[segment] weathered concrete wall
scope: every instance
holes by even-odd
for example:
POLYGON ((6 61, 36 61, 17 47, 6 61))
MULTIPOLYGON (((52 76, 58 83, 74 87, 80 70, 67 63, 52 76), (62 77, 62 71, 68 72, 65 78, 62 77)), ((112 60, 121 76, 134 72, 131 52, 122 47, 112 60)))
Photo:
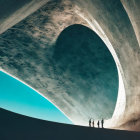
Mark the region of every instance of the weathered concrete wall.
POLYGON ((34 12, 46 3, 49 1, 47 0, 17 0, 19 1, 15 0, 3 0, 5 1, 0 1, 0 33, 2 33, 7 30, 7 29, 11 27, 25 18, 34 12))
POLYGON ((63 1, 50 1, 36 12, 1 35, 0 46, 1 53, 0 60, 1 68, 14 75, 36 89, 48 98, 72 119, 75 124, 86 125, 90 116, 95 118, 93 119, 106 118, 110 118, 114 110, 117 97, 118 85, 118 76, 115 62, 106 46, 100 38, 90 29, 85 26, 89 26, 91 28, 87 22, 74 11, 78 10, 74 4, 67 0, 63 1))
POLYGON ((132 0, 128 1, 122 0, 121 1, 128 15, 131 22, 136 35, 137 39, 139 43, 140 46, 140 1, 138 0, 132 0))
MULTIPOLYGON (((134 119, 139 118, 139 113, 140 115, 139 108, 140 104, 139 99, 140 90, 139 86, 140 78, 139 79, 138 74, 140 71, 140 51, 137 39, 138 37, 139 39, 138 33, 138 29, 137 31, 138 25, 136 25, 137 29, 134 26, 135 32, 134 31, 131 23, 127 14, 120 1, 99 1, 93 0, 95 1, 88 1, 90 2, 86 3, 85 4, 83 0, 79 5, 80 6, 84 5, 83 6, 96 20, 99 24, 105 33, 112 45, 119 59, 120 64, 124 75, 122 75, 125 88, 126 100, 126 106, 125 110, 124 115, 120 121, 120 123, 123 123, 134 119), (136 31, 136 36, 135 34, 136 31), (136 37, 137 34, 137 38, 136 37)), ((137 8, 135 7, 137 14, 134 14, 136 17, 134 18, 138 20, 137 16, 138 12, 137 8)), ((134 4, 138 6, 140 4, 136 4, 137 2, 136 0, 134 4)))
MULTIPOLYGON (((105 33, 112 45, 119 59, 120 64, 124 75, 122 75, 125 88, 126 96, 126 106, 123 118, 119 121, 122 123, 132 119, 138 118, 140 112, 139 111, 139 105, 140 107, 139 100, 140 89, 139 87, 140 77, 139 79, 138 74, 140 70, 140 52, 138 42, 137 40, 138 36, 138 31, 135 27, 135 32, 134 32, 132 25, 127 14, 120 1, 99 1, 93 0, 85 3, 83 1, 80 3, 76 2, 88 11, 99 24, 105 33), (137 35, 137 39, 135 33, 136 31, 137 35)), ((134 5, 139 5, 137 4, 136 4, 136 0, 134 5)), ((138 10, 134 10, 137 11, 138 14, 138 10)), ((137 27, 138 29, 138 24, 137 27)))
MULTIPOLYGON (((139 46, 140 38, 140 23, 139 25, 140 19, 139 17, 140 13, 140 2, 137 0, 132 0, 128 1, 122 0, 122 4, 120 0, 88 0, 86 1, 76 0, 73 2, 77 5, 77 9, 75 11, 78 15, 82 17, 92 29, 98 33, 98 34, 106 44, 110 50, 117 64, 118 69, 120 72, 121 78, 122 78, 125 90, 122 91, 125 92, 126 98, 126 102, 125 111, 117 116, 116 115, 117 113, 112 117, 118 118, 118 124, 126 124, 131 121, 135 120, 139 120, 140 110, 139 112, 140 102, 140 79, 139 75, 140 69, 140 50, 139 46)), ((123 128, 126 129, 131 129, 131 123, 128 123, 130 124, 123 128)), ((117 112, 119 112, 119 108, 117 106, 116 111, 117 112)), ((119 94, 119 95, 123 94, 121 90, 119 94)))

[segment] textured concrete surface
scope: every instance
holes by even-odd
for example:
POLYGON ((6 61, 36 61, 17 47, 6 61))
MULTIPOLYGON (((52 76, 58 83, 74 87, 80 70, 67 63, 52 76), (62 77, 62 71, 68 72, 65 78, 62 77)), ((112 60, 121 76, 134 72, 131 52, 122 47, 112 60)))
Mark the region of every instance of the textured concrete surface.
MULTIPOLYGON (((140 22, 139 16, 140 2, 137 0, 132 0, 128 1, 122 0, 123 1, 115 0, 105 0, 107 1, 99 0, 90 0, 84 1, 76 0, 71 4, 76 6, 72 11, 75 11, 74 15, 79 16, 79 24, 83 23, 92 29, 97 33, 107 46, 112 54, 116 63, 118 70, 120 74, 119 79, 121 82, 119 80, 119 92, 118 95, 121 102, 117 102, 116 108, 112 120, 118 123, 114 125, 128 124, 122 129, 127 129, 134 130, 135 128, 134 122, 132 128, 132 123, 127 123, 132 121, 138 122, 140 113, 139 109, 140 103, 140 86, 139 88, 140 79, 139 75, 140 69, 140 50, 139 46, 140 38, 139 34, 140 34, 139 22, 140 22), (120 87, 122 87, 122 90, 120 90, 120 87), (120 105, 117 104, 120 103, 120 105), (124 90, 123 88, 124 85, 124 90)), ((69 16, 64 22, 70 21, 74 21, 70 23, 75 24, 74 20, 71 20, 73 16, 69 16)), ((12 74, 15 74, 17 70, 15 69, 12 74)), ((140 127, 136 126, 139 131, 140 127)), ((7 72, 11 70, 6 69, 7 72)), ((61 18, 61 15, 57 16, 61 18)), ((62 27, 62 30, 66 27, 62 27)), ((69 25, 71 24, 66 24, 69 25)))
POLYGON ((49 1, 47 0, 18 0, 19 1, 15 0, 1 0, 0 3, 0 33, 2 33, 20 21, 28 16, 32 13, 34 12, 46 3, 49 1))
POLYGON ((64 112, 76 124, 87 125, 90 117, 94 117, 94 119, 109 118, 112 116, 115 106, 117 98, 118 86, 118 75, 116 65, 111 54, 101 39, 91 29, 86 27, 88 23, 75 13, 76 7, 69 1, 54 1, 48 3, 36 12, 1 35, 0 47, 1 51, 1 68, 14 75, 36 89, 48 98, 64 112))

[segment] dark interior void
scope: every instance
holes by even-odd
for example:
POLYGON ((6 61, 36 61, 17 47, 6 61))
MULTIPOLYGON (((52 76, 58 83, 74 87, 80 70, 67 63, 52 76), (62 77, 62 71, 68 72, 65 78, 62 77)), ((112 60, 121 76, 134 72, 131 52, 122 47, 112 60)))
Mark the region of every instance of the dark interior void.
MULTIPOLYGON (((96 119, 106 118, 110 118, 114 110, 117 98, 118 90, 118 74, 116 65, 114 60, 110 52, 107 47, 96 33, 95 33, 90 29, 82 25, 77 24, 68 27, 60 34, 55 45, 53 57, 54 57, 54 62, 57 67, 56 72, 60 81, 61 85, 66 91, 70 96, 78 102, 78 106, 74 106, 74 108, 78 108, 89 117, 96 119)), ((62 93, 57 93, 60 94, 62 93)))

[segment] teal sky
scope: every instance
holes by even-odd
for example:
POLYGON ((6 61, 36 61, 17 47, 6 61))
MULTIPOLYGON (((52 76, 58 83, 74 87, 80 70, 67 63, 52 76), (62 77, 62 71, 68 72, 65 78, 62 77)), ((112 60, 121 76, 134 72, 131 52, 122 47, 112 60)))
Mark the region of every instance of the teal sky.
POLYGON ((38 93, 26 85, 12 77, 5 73, 1 71, 0 72, 0 107, 14 112, 28 116, 45 120, 58 122, 72 124, 72 122, 58 109, 50 102, 38 93))

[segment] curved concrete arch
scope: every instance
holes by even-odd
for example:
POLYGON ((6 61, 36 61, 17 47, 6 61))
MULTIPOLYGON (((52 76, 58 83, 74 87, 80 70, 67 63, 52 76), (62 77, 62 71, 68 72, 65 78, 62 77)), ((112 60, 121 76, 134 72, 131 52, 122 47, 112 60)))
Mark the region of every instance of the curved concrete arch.
POLYGON ((125 111, 122 118, 120 118, 124 120, 119 120, 119 124, 124 123, 136 117, 136 113, 138 115, 139 113, 138 108, 138 104, 139 86, 139 78, 136 78, 139 71, 139 65, 140 67, 139 60, 140 56, 139 55, 139 46, 132 26, 127 15, 127 14, 123 8, 122 4, 118 1, 113 1, 109 3, 108 2, 98 1, 89 1, 89 3, 84 3, 84 1, 83 1, 78 5, 82 6, 94 17, 101 26, 104 31, 106 35, 109 39, 119 58, 120 63, 122 67, 122 70, 124 74, 123 79, 124 84, 126 93, 126 106, 125 111), (133 69, 132 66, 131 66, 133 63, 133 69), (119 6, 119 10, 117 10, 118 8, 119 6), (112 26, 112 28, 109 27, 112 26))
MULTIPOLYGON (((120 125, 122 124, 126 124, 125 126, 123 125, 118 128, 126 129, 130 129, 134 130, 140 128, 134 128, 136 127, 131 128, 133 120, 139 123, 139 117, 140 113, 139 109, 140 103, 139 104, 140 96, 140 90, 139 85, 140 81, 140 77, 137 76, 140 71, 140 50, 138 42, 139 42, 139 20, 140 22, 139 15, 139 1, 135 0, 136 1, 126 1, 122 0, 122 4, 119 0, 105 0, 107 1, 99 0, 90 0, 84 1, 76 0, 72 1, 76 7, 75 12, 82 18, 86 21, 84 25, 90 26, 102 39, 108 47, 113 55, 114 58, 117 64, 118 69, 119 73, 119 79, 123 79, 119 83, 119 89, 121 88, 123 90, 119 90, 118 101, 116 107, 113 117, 116 122, 116 116, 120 117, 117 123, 120 125), (125 93, 126 95, 126 106, 124 111, 125 101, 125 93), (124 102, 119 103, 120 97, 124 102), (134 7, 130 8, 130 4, 134 7), (118 112, 120 112, 119 115, 118 116, 118 112), (123 94, 123 96, 119 95, 123 94), (121 112, 120 108, 122 109, 121 112)), ((71 24, 75 23, 74 19, 71 24)), ((14 71, 13 74, 17 74, 14 71)), ((68 18, 71 19, 71 17, 68 18)), ((62 26, 65 27, 67 26, 62 26)))
POLYGON ((87 22, 92 30, 98 34, 99 36, 104 42, 110 51, 116 63, 118 71, 119 79, 119 85, 118 96, 115 109, 113 115, 111 119, 105 121, 105 127, 113 127, 117 125, 118 125, 119 121, 120 118, 122 117, 125 110, 126 101, 126 97, 124 85, 123 78, 124 80, 124 76, 122 68, 117 55, 113 47, 108 38, 100 26, 94 18, 88 13, 86 12, 88 11, 83 11, 83 10, 79 8, 81 7, 77 7, 75 11, 76 13, 86 21, 87 21, 87 22))
MULTIPOLYGON (((15 42, 11 43, 13 44, 11 50, 13 54, 4 51, 4 45, 2 49, 4 52, 5 56, 11 56, 7 58, 9 59, 8 63, 3 56, 1 67, 9 73, 17 77, 32 87, 36 89, 45 96, 49 98, 55 105, 60 107, 63 103, 68 108, 62 107, 63 112, 69 116, 71 116, 71 120, 76 124, 83 125, 87 125, 88 120, 87 116, 94 116, 91 114, 95 113, 89 109, 81 109, 82 105, 81 105, 72 97, 63 91, 56 89, 59 80, 55 80, 55 75, 52 75, 51 79, 54 77, 54 84, 49 84, 53 80, 48 80, 49 74, 47 78, 46 72, 44 69, 46 64, 50 65, 48 63, 46 60, 46 54, 48 57, 48 52, 52 53, 49 48, 52 49, 59 34, 65 29, 71 25, 76 24, 84 25, 82 28, 90 27, 86 30, 92 31, 90 25, 87 21, 77 14, 76 15, 77 8, 74 4, 68 1, 62 1, 62 3, 55 3, 51 2, 46 5, 40 9, 34 14, 30 16, 25 20, 15 26, 11 28, 0 37, 8 40, 6 41, 15 40, 17 38, 7 38, 10 32, 12 33, 16 32, 15 36, 16 35, 21 37, 15 42), (21 45, 25 43, 23 35, 28 37, 24 38, 28 41, 26 38, 31 38, 37 40, 35 45, 34 42, 27 44, 21 45), (63 95, 57 97, 57 93, 63 93, 64 101, 60 97, 63 95), (17 62, 17 54, 22 57, 22 61, 20 58, 17 62), (33 54, 37 54, 32 59, 32 55, 26 56, 32 53, 33 54), (22 47, 17 48, 14 44, 20 45, 22 47), (59 9, 63 9, 60 7, 64 7, 64 11, 56 10, 59 9), (53 87, 56 92, 51 93, 53 87), (42 44, 36 44, 41 40, 42 44), (48 10, 51 6, 53 7, 50 11, 48 10), (43 21, 48 20, 47 23, 43 21), (18 70, 21 68, 22 72, 18 70), (60 14, 62 16, 56 16, 60 14), (29 50, 31 50, 31 53, 29 53, 29 50), (57 6, 55 11, 54 4, 56 8, 57 6), (37 46, 35 49, 34 45, 37 46), (29 64, 27 64, 27 59, 28 61, 29 64), (25 25, 23 29, 23 24, 25 25), (41 63, 39 62, 41 58, 41 63), (47 93, 46 89, 49 91, 47 93), (75 110, 73 106, 77 109, 75 110), (36 76, 33 75, 36 73, 36 76), (75 107, 78 106, 78 109, 75 107), (49 29, 49 33, 47 32, 49 29), (52 35, 54 35, 53 37, 52 39, 52 35), (12 67, 10 66, 12 63, 12 67), (74 113, 70 113, 74 111, 74 113), (83 112, 87 112, 86 114, 83 112), (37 49, 40 51, 35 50, 37 49), (49 16, 49 21, 48 19, 49 16), (23 37, 23 42, 22 40, 23 37), (47 48, 46 46, 47 43, 47 48)), ((110 117, 113 112, 111 108, 114 109, 115 103, 112 103, 112 107, 108 106, 112 111, 107 111, 110 117)), ((105 45, 105 43, 102 43, 104 50, 107 50, 108 54, 112 57, 105 45)), ((104 33, 96 22, 97 29, 102 33, 104 33)), ((53 67, 49 67, 55 72, 55 64, 53 67)), ((93 103, 90 104, 85 107, 93 105, 93 103)), ((108 96, 112 95, 109 90, 109 94, 108 96)), ((7 44, 8 48, 12 46, 7 44)), ((96 37, 95 33, 93 32, 94 36, 96 37)), ((94 106, 93 108, 95 111, 96 109, 94 106)), ((105 35, 102 36, 105 38, 105 35)), ((52 58, 47 57, 50 59, 52 58)), ((97 47, 93 45, 95 47, 97 47)))
POLYGON ((139 43, 140 46, 140 7, 139 9, 140 5, 140 1, 136 0, 124 1, 126 0, 121 0, 122 3, 128 15, 134 29, 137 39, 139 43))
POLYGON ((0 14, 0 34, 2 33, 16 24, 31 14, 37 10, 42 6, 48 2, 50 0, 29 0, 21 1, 23 0, 15 1, 17 0, 9 1, 11 0, 7 0, 5 1, 1 1, 0 3, 1 7, 0 14))

